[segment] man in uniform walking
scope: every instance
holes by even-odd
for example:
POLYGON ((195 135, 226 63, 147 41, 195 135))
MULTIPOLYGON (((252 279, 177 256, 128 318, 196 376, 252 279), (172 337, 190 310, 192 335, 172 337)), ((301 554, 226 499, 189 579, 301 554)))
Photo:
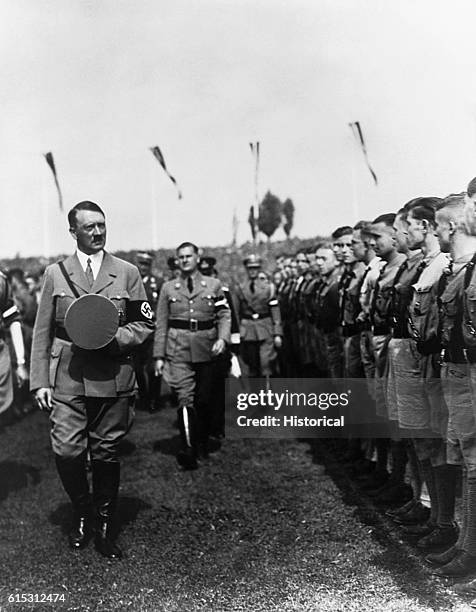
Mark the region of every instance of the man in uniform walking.
POLYGON ((190 242, 184 242, 177 249, 176 253, 181 274, 179 278, 164 283, 159 299, 157 310, 157 327, 154 343, 155 370, 157 375, 163 375, 167 383, 177 394, 179 402, 178 422, 182 440, 182 448, 177 455, 177 461, 185 469, 196 469, 198 456, 207 457, 207 447, 213 416, 212 394, 215 377, 215 358, 223 353, 230 338, 230 311, 219 280, 201 274, 197 268, 200 260, 197 246, 190 242))
POLYGON ((244 261, 248 276, 246 283, 239 285, 236 292, 238 303, 238 315, 240 319, 241 351, 242 358, 248 368, 250 377, 261 377, 269 378, 273 372, 273 364, 277 357, 276 350, 282 346, 282 330, 281 319, 278 301, 275 295, 275 289, 272 283, 259 281, 258 276, 261 266, 261 259, 255 255, 250 255, 244 261))
MULTIPOLYGON (((60 479, 73 504, 74 524, 69 536, 70 547, 77 549, 87 544, 90 497, 85 458, 89 449, 91 456, 93 495, 97 521, 95 541, 96 549, 107 558, 119 558, 123 555, 111 535, 111 521, 116 506, 120 477, 118 444, 131 427, 136 379, 130 353, 154 332, 153 313, 148 302, 138 270, 135 266, 105 252, 106 226, 104 213, 98 205, 85 200, 72 208, 68 215, 70 232, 77 244, 76 254, 50 266, 46 270, 33 336, 30 386, 41 409, 51 412, 51 440, 60 479), (77 303, 88 294, 97 294, 109 299, 116 306, 119 325, 112 341, 101 349, 86 350, 73 343, 65 325, 65 318, 69 307, 77 303)), ((94 326, 96 313, 92 311, 80 327, 94 326)))

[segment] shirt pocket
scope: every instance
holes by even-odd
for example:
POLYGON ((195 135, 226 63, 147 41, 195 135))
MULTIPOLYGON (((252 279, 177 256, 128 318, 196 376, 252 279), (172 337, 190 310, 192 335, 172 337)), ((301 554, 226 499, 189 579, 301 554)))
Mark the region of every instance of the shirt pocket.
POLYGON ((465 339, 467 345, 471 345, 473 348, 476 344, 476 286, 470 286, 465 290, 464 301, 465 299, 464 320, 463 331, 465 339))
POLYGON ((427 315, 431 308, 434 301, 434 296, 432 292, 432 287, 427 287, 429 288, 415 289, 413 299, 411 306, 411 310, 412 314, 416 317, 423 317, 427 315))
POLYGON ((205 320, 209 320, 213 318, 215 311, 215 296, 211 294, 203 294, 198 304, 199 310, 197 314, 202 315, 205 320))
POLYGON ((74 302, 76 298, 68 294, 64 291, 58 290, 53 292, 53 297, 55 305, 55 318, 57 323, 62 324, 64 323, 65 316, 68 309, 70 305, 74 302))
POLYGON ((168 295, 168 300, 169 318, 177 318, 183 317, 187 309, 187 303, 186 305, 185 300, 182 296, 176 295, 168 295))

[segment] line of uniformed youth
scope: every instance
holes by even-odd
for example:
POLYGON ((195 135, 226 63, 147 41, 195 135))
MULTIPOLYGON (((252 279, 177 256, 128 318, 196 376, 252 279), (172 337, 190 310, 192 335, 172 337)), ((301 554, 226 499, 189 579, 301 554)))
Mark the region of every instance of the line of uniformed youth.
POLYGON ((277 295, 282 312, 284 336, 280 365, 284 376, 367 378, 369 401, 379 428, 361 427, 361 437, 348 440, 341 458, 355 481, 377 504, 389 507, 387 513, 425 554, 433 574, 458 580, 457 590, 476 595, 476 562, 476 178, 464 192, 443 198, 421 197, 413 199, 396 212, 336 229, 330 240, 304 252, 278 258, 277 295), (458 480, 462 482, 461 521, 455 521, 455 504, 458 480), (425 488, 431 504, 420 502, 425 488))

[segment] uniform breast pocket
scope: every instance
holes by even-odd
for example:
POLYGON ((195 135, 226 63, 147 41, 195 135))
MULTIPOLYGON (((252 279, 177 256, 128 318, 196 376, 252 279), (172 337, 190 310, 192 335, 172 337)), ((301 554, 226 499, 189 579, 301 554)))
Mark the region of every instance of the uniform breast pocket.
POLYGON ((474 325, 476 322, 476 286, 470 286, 466 289, 465 293, 466 307, 468 315, 471 319, 474 325))
POLYGON ((76 299, 62 291, 53 292, 53 296, 55 304, 55 315, 56 321, 62 323, 64 320, 67 311, 72 302, 76 299))
POLYGON ((457 315, 460 307, 459 301, 455 295, 443 295, 441 299, 441 304, 444 315, 453 320, 457 315))
POLYGON ((474 346, 476 342, 476 287, 470 286, 465 290, 464 301, 465 299, 464 322, 463 332, 467 345, 474 346))
POLYGON ((179 296, 169 296, 168 298, 169 314, 171 318, 173 318, 184 314, 185 310, 185 301, 179 296))
POLYGON ((415 290, 415 291, 411 308, 414 315, 418 317, 426 315, 429 311, 431 307, 434 297, 430 288, 425 289, 415 290))
POLYGON ((206 315, 210 318, 212 317, 214 313, 215 298, 212 294, 208 294, 206 295, 202 295, 201 302, 201 309, 205 315, 206 315))

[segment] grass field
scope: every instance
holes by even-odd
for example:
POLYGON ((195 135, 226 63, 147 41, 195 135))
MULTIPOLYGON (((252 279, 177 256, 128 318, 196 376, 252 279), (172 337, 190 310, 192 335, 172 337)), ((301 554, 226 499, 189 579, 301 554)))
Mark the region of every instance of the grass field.
POLYGON ((195 472, 181 472, 176 465, 173 453, 177 445, 172 408, 153 415, 140 411, 125 447, 119 513, 120 530, 119 541, 127 556, 120 562, 104 561, 92 547, 73 553, 66 546, 65 533, 70 517, 70 508, 58 482, 49 445, 47 415, 35 413, 0 432, 0 610, 163 611, 323 611, 461 612, 471 608, 455 597, 443 582, 430 577, 421 560, 398 540, 398 534, 352 489, 336 465, 328 462, 326 471, 318 441, 315 446, 303 441, 229 441, 195 472), (9 594, 63 594, 65 601, 52 604, 7 603, 9 594))

